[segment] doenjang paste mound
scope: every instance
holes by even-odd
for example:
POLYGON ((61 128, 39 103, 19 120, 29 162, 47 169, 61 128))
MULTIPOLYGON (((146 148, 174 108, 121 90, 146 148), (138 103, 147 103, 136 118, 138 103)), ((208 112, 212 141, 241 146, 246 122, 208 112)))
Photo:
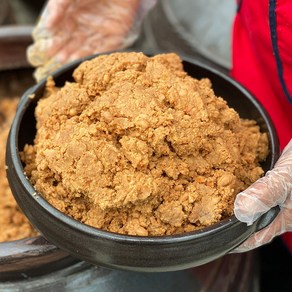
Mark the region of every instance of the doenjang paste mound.
POLYGON ((45 96, 40 100, 36 108, 37 130, 34 145, 26 145, 22 156, 26 164, 25 171, 38 192, 55 207, 66 214, 86 224, 109 231, 126 234, 143 236, 176 234, 195 230, 215 223, 232 215, 235 196, 264 174, 260 164, 268 155, 268 139, 266 133, 260 133, 259 128, 255 121, 241 119, 236 111, 231 109, 221 97, 215 96, 209 79, 198 80, 190 76, 184 71, 181 60, 176 54, 170 53, 148 57, 141 53, 132 52, 103 55, 82 63, 74 72, 74 82, 68 82, 61 88, 57 88, 52 79, 48 80, 45 96))

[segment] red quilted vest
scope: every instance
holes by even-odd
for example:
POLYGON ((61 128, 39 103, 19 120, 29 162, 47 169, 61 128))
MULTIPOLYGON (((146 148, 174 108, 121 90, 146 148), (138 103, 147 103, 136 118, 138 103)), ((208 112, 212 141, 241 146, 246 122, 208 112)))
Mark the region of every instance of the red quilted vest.
MULTIPOLYGON (((292 137, 292 1, 286 0, 243 0, 238 2, 238 9, 233 28, 232 56, 233 64, 231 75, 252 92, 263 105, 269 113, 273 121, 280 139, 280 143, 282 150, 292 137)), ((283 236, 291 252, 292 252, 292 233, 287 233, 283 236)))

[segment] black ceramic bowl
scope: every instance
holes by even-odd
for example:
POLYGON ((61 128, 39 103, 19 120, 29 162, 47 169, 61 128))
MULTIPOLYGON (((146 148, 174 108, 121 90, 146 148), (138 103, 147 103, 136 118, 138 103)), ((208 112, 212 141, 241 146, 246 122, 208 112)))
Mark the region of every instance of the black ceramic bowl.
MULTIPOLYGON (((15 119, 12 125, 7 145, 6 160, 8 177, 12 191, 19 205, 35 227, 52 243, 76 257, 97 265, 127 270, 144 271, 171 271, 194 267, 211 261, 224 255, 239 245, 253 233, 268 225, 276 216, 278 209, 272 209, 250 226, 238 221, 234 216, 210 227, 198 231, 172 236, 146 237, 122 235, 96 229, 81 223, 60 212, 42 198, 41 194, 36 194, 35 190, 28 179, 24 174, 23 167, 19 155, 25 144, 32 144, 36 133, 35 126, 34 110, 38 100, 42 96, 46 81, 42 81, 24 94, 19 104, 15 119), (29 97, 32 94, 36 95, 33 99, 29 97)), ((193 61, 184 61, 184 67, 188 74, 197 78, 208 77, 212 82, 216 94, 223 97, 242 117, 256 120, 263 131, 268 132, 270 145, 270 153, 266 161, 262 166, 266 172, 273 166, 279 156, 279 146, 276 133, 272 123, 266 112, 250 93, 237 83, 225 75, 211 68, 193 61)), ((53 76, 57 86, 62 86, 66 80, 72 81, 72 74, 74 70, 82 61, 96 57, 91 56, 70 64, 55 72, 53 76)))

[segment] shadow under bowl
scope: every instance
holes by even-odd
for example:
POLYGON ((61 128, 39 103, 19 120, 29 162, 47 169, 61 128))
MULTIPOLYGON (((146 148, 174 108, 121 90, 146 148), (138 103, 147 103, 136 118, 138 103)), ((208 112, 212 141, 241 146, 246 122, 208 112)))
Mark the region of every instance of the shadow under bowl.
MULTIPOLYGON (((117 269, 150 272, 159 272, 180 270, 201 265, 214 260, 226 254, 239 245, 253 233, 263 228, 273 220, 278 212, 278 208, 272 209, 257 220, 253 225, 249 226, 237 220, 235 216, 206 228, 196 231, 178 235, 151 237, 132 236, 113 233, 97 229, 84 224, 71 218, 57 210, 38 194, 24 173, 23 167, 19 154, 25 144, 32 144, 36 133, 34 113, 37 102, 43 95, 45 84, 45 80, 28 90, 21 98, 8 140, 6 154, 7 174, 11 189, 19 205, 34 226, 52 243, 61 249, 68 252, 75 257, 93 264, 117 269), (34 99, 30 98, 31 94, 34 94, 34 99)), ((190 75, 198 79, 206 77, 211 80, 215 94, 224 98, 230 107, 234 108, 241 117, 256 120, 262 132, 268 132, 270 154, 262 165, 263 169, 267 171, 273 167, 280 154, 278 139, 273 125, 266 111, 246 89, 229 77, 213 68, 192 60, 185 60, 183 64, 186 72, 190 75)), ((94 55, 79 60, 61 68, 52 74, 57 86, 63 86, 66 81, 73 81, 72 74, 76 67, 85 60, 91 59, 98 55, 94 55)))

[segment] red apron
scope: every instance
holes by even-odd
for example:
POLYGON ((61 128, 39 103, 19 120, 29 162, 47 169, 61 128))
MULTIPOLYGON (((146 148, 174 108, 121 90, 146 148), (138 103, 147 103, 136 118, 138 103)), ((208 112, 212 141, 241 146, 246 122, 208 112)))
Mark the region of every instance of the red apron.
MULTIPOLYGON (((286 0, 243 0, 238 2, 238 11, 234 21, 233 34, 232 53, 233 67, 230 75, 251 91, 263 105, 269 113, 277 131, 282 150, 292 137, 292 1, 286 0)), ((292 252, 292 233, 287 233, 283 236, 291 252, 292 252)))

